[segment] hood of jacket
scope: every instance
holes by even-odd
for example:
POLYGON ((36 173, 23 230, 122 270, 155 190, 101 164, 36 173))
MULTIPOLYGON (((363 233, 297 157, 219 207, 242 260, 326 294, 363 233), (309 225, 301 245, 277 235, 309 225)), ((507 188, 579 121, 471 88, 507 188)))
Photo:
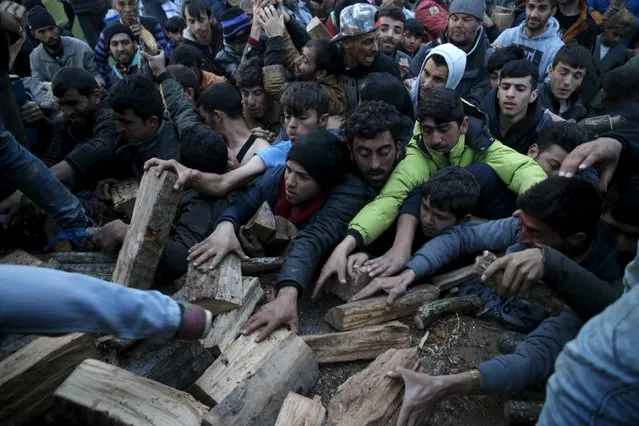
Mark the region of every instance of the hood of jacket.
POLYGON ((518 30, 521 38, 529 40, 533 40, 537 41, 557 37, 560 30, 560 25, 556 18, 550 17, 548 22, 546 31, 538 36, 533 37, 529 37, 526 31, 526 24, 525 20, 519 25, 518 30))

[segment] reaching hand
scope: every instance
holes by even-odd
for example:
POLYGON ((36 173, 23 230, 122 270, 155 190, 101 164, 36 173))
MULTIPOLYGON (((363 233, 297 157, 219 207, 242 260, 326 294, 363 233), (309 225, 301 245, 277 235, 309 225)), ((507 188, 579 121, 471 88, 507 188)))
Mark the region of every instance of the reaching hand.
POLYGON ((350 277, 353 275, 355 269, 359 269, 363 267, 364 263, 369 259, 369 255, 364 252, 359 252, 348 256, 347 264, 347 271, 350 277))
POLYGON ((144 167, 145 172, 151 168, 156 168, 156 176, 159 178, 164 171, 169 171, 178 175, 178 178, 174 186, 174 190, 177 190, 181 188, 188 188, 199 172, 193 169, 188 168, 175 160, 162 160, 157 158, 153 158, 145 162, 144 167))
POLYGON ((258 329, 262 329, 256 339, 257 343, 268 337, 273 331, 284 325, 288 326, 293 333, 297 333, 299 329, 299 321, 297 311, 297 298, 298 292, 295 287, 283 287, 278 293, 277 297, 273 300, 265 305, 257 312, 251 316, 245 325, 242 334, 247 335, 258 329))
POLYGON ((349 301, 357 301, 371 296, 380 291, 385 291, 388 295, 386 301, 386 310, 391 309, 392 306, 396 299, 406 293, 408 285, 415 279, 415 273, 409 269, 403 273, 394 277, 376 278, 359 292, 352 297, 349 301))
POLYGON ((153 55, 143 51, 139 51, 143 57, 148 63, 151 70, 156 78, 166 71, 166 60, 164 52, 161 48, 159 54, 153 55))
POLYGON ((258 239, 255 235, 245 235, 244 226, 242 226, 239 231, 238 236, 242 249, 252 257, 260 257, 264 256, 265 252, 264 246, 258 239))
POLYGON ((99 181, 97 184, 94 193, 100 200, 111 202, 112 200, 112 196, 110 191, 113 185, 117 183, 117 179, 109 178, 99 181))
POLYGON ((232 223, 224 221, 218 224, 214 232, 203 241, 190 248, 187 260, 197 267, 210 260, 208 264, 208 269, 212 270, 216 268, 227 255, 232 252, 239 256, 243 260, 247 260, 248 256, 243 252, 236 234, 232 223))
POLYGON ((373 278, 376 277, 385 277, 393 275, 400 271, 410 259, 410 251, 407 252, 396 247, 392 247, 382 256, 374 259, 368 260, 365 264, 369 271, 369 276, 373 278))
POLYGON ((26 124, 30 124, 45 118, 45 116, 40 107, 35 103, 35 102, 31 101, 26 103, 20 107, 20 111, 22 119, 26 124))
POLYGON ((18 216, 22 207, 22 203, 23 195, 20 191, 15 191, 12 195, 3 200, 0 204, 0 213, 8 214, 3 222, 3 226, 5 229, 9 227, 18 216))
POLYGON ((128 225, 121 220, 118 219, 106 224, 95 234, 90 237, 90 240, 100 249, 107 252, 117 252, 122 245, 128 231, 128 225))
POLYGON ((403 380, 405 388, 403 401, 398 418, 397 426, 417 426, 423 424, 431 415, 439 399, 433 377, 401 367, 397 367, 395 370, 387 373, 388 376, 394 379, 403 380))
POLYGON ((275 139, 276 135, 272 132, 268 130, 264 129, 260 127, 256 127, 256 128, 251 129, 251 133, 257 137, 265 140, 269 142, 270 144, 275 139))
POLYGON ((488 281, 498 270, 504 270, 504 274, 502 279, 496 289, 498 293, 507 296, 516 296, 521 297, 526 295, 531 286, 543 278, 544 272, 544 264, 543 251, 539 248, 532 248, 504 256, 494 261, 484 272, 481 277, 483 281, 488 281))
POLYGON ((619 161, 623 146, 620 142, 612 138, 602 137, 590 142, 579 145, 572 151, 568 155, 564 160, 560 169, 559 176, 568 177, 574 176, 577 172, 593 166, 599 170, 600 174, 600 188, 605 191, 611 181, 619 161))
POLYGON ((270 38, 279 36, 280 37, 284 35, 285 27, 283 15, 276 10, 273 6, 268 6, 263 9, 261 9, 258 13, 257 19, 259 19, 260 24, 268 37, 270 38))
POLYGON ((322 292, 325 285, 331 276, 336 275, 341 284, 346 284, 347 260, 349 255, 356 246, 356 240, 351 236, 347 236, 334 250, 322 269, 312 295, 312 300, 318 300, 322 292))

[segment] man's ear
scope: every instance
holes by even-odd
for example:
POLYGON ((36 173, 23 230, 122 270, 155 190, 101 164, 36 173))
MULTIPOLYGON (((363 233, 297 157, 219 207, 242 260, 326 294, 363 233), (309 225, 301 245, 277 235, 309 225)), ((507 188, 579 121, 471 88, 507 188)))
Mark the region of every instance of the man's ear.
POLYGON ((539 148, 537 144, 532 144, 529 148, 527 152, 527 156, 531 158, 535 158, 538 154, 539 152, 539 148))
POLYGON ((572 246, 577 247, 583 245, 586 239, 586 234, 583 232, 578 232, 566 238, 566 241, 572 246))
POLYGON ((154 131, 157 131, 159 129, 161 122, 161 118, 155 117, 157 116, 152 116, 147 121, 148 125, 152 127, 154 131))
POLYGON ((98 105, 101 101, 101 90, 102 89, 98 88, 91 94, 90 99, 93 104, 98 105))
POLYGON ((319 120, 319 126, 321 129, 325 129, 327 125, 329 117, 329 115, 327 114, 325 114, 321 116, 319 120))
POLYGON ((535 102, 538 97, 539 92, 537 88, 536 88, 534 89, 533 89, 530 96, 529 103, 531 103, 535 102))
POLYGON ((605 89, 602 88, 601 90, 602 96, 602 101, 608 100, 607 99, 607 94, 605 90, 605 89))
POLYGON ((465 135, 468 130, 469 126, 469 121, 468 117, 464 117, 464 118, 460 126, 460 133, 465 135))
POLYGON ((554 6, 551 10, 551 16, 555 16, 557 9, 556 5, 555 8, 554 6))
POLYGON ((187 88, 186 93, 186 94, 188 98, 191 102, 194 102, 195 98, 195 92, 194 88, 187 88))
POLYGON ((326 78, 328 75, 327 71, 326 70, 322 70, 320 71, 316 71, 314 77, 316 81, 326 78))

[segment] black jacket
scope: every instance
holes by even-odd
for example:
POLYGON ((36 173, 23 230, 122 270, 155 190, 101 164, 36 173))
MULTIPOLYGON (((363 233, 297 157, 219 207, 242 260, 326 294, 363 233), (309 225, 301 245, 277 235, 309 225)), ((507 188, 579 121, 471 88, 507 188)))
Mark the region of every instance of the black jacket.
POLYGON ((195 47, 199 49, 202 55, 201 57, 203 62, 202 69, 219 75, 219 71, 215 65, 215 58, 217 54, 223 47, 223 43, 222 28, 215 19, 211 26, 212 28, 213 39, 210 45, 205 44, 198 41, 193 33, 187 27, 183 32, 184 43, 195 47))
POLYGON ((554 99, 549 82, 544 82, 539 87, 539 94, 537 102, 540 102, 542 109, 548 109, 555 114, 558 115, 567 120, 572 119, 576 121, 579 121, 588 116, 589 112, 587 108, 581 100, 577 90, 572 94, 569 100, 570 102, 570 106, 564 113, 560 114, 560 107, 559 102, 554 99))
POLYGON ((379 52, 370 67, 364 67, 358 66, 345 71, 343 80, 348 102, 348 109, 352 110, 359 104, 359 90, 367 75, 376 72, 389 74, 401 81, 401 75, 398 64, 388 56, 383 53, 379 52))

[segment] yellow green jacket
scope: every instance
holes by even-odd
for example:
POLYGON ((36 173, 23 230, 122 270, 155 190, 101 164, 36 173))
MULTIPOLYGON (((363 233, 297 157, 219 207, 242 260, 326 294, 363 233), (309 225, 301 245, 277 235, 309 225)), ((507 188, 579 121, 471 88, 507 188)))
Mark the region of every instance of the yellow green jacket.
POLYGON ((416 123, 412 139, 406 149, 406 157, 400 161, 377 197, 363 208, 350 223, 348 233, 356 238, 359 244, 368 245, 380 236, 395 221, 402 203, 410 191, 424 182, 439 169, 452 165, 464 167, 473 164, 483 163, 489 165, 511 190, 520 194, 536 183, 546 178, 544 170, 532 159, 504 145, 492 137, 489 131, 486 116, 472 105, 465 104, 465 111, 469 119, 469 131, 460 137, 457 143, 451 150, 448 157, 425 146, 422 139, 420 122, 416 123))

